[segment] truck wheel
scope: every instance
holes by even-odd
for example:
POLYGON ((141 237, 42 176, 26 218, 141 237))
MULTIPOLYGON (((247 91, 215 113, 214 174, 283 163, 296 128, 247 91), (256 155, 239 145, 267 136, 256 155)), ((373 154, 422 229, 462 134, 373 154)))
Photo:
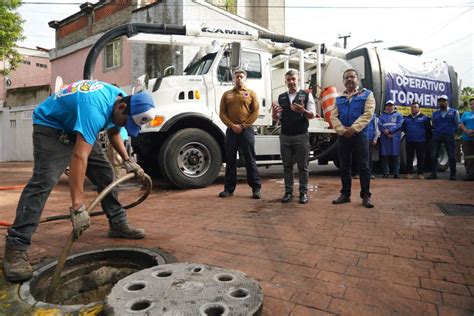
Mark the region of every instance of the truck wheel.
POLYGON ((179 188, 201 188, 212 184, 219 174, 222 163, 222 155, 220 147, 214 138, 209 134, 203 130, 192 128, 188 128, 179 131, 169 137, 164 143, 161 148, 159 156, 159 161, 160 169, 163 175, 179 188))
POLYGON ((442 146, 441 146, 438 158, 438 171, 444 172, 444 171, 448 169, 449 165, 449 159, 447 151, 443 143, 442 146))

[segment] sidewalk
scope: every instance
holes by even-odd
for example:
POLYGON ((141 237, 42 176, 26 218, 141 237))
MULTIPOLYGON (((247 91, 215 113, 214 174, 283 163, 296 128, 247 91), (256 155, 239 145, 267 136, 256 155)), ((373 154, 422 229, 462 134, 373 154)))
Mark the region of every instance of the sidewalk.
MULTIPOLYGON (((281 204, 279 200, 283 192, 282 174, 271 173, 262 175, 262 200, 252 200, 244 177, 239 176, 239 184, 233 197, 222 199, 216 196, 222 189, 222 179, 208 188, 196 190, 165 190, 156 188, 144 203, 129 212, 129 220, 134 226, 146 228, 147 236, 144 240, 132 241, 110 239, 106 237, 108 226, 105 217, 94 217, 92 226, 74 245, 74 252, 112 246, 158 247, 175 256, 176 260, 210 264, 241 271, 258 280, 265 294, 263 315, 448 315, 472 315, 474 311, 474 217, 450 217, 443 214, 435 204, 440 203, 474 204, 474 183, 467 182, 379 179, 372 182, 373 201, 377 207, 370 210, 364 208, 358 195, 359 185, 356 180, 353 184, 352 203, 337 206, 330 203, 338 194, 341 182, 337 176, 310 175, 310 204, 302 205, 295 203, 281 204)), ((41 224, 28 254, 33 262, 59 255, 71 227, 68 220, 41 224)), ((0 163, 0 186, 25 184, 31 174, 32 163, 0 163)), ((64 175, 48 201, 42 217, 67 213, 70 203, 66 177, 64 175)), ((0 191, 0 221, 13 221, 16 206, 21 190, 0 191)), ((88 189, 87 198, 91 201, 96 195, 88 189)), ((4 244, 2 239, 0 250, 3 257, 4 244)), ((6 235, 6 230, 0 228, 0 235, 6 235)))

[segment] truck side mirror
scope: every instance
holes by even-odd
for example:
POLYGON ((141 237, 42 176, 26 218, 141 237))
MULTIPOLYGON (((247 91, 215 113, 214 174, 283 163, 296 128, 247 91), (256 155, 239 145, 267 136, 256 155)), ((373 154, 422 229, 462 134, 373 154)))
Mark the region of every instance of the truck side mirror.
POLYGON ((233 42, 231 45, 231 52, 230 67, 233 68, 239 68, 241 63, 241 43, 239 42, 233 42))
POLYGON ((171 76, 175 74, 176 68, 175 66, 168 66, 170 67, 166 67, 163 72, 163 77, 171 76))

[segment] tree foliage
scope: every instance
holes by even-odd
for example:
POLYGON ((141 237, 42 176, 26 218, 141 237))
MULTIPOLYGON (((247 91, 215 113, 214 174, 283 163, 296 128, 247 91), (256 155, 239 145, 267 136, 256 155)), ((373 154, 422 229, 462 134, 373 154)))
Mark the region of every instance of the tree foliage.
POLYGON ((0 69, 0 73, 3 75, 7 75, 11 71, 15 69, 22 58, 15 48, 16 43, 24 39, 22 25, 23 21, 20 15, 16 10, 21 4, 21 0, 0 0, 0 60, 3 61, 3 69, 0 69))
POLYGON ((460 100, 461 100, 459 108, 459 112, 470 111, 469 103, 469 99, 474 98, 474 89, 473 87, 465 86, 461 91, 461 95, 460 100))

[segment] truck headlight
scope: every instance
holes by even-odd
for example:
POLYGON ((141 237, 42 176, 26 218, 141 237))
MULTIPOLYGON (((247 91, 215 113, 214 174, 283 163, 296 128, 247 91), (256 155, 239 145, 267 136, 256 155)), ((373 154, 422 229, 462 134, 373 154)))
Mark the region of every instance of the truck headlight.
POLYGON ((153 127, 157 127, 161 125, 162 125, 165 120, 165 117, 163 116, 157 115, 153 120, 149 122, 149 126, 153 127))

